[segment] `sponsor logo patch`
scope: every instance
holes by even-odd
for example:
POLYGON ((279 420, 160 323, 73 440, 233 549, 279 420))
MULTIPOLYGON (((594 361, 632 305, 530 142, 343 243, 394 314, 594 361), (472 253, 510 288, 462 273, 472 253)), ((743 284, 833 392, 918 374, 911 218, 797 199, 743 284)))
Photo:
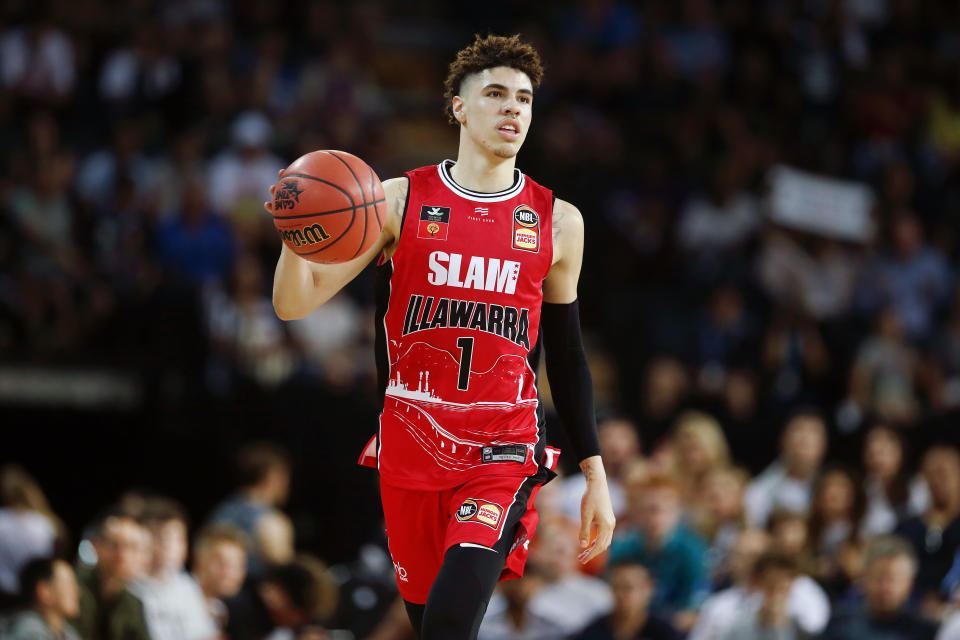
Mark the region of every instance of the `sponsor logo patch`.
POLYGON ((522 463, 526 462, 527 451, 527 447, 523 445, 502 445, 498 446, 484 446, 481 450, 481 459, 483 463, 502 462, 515 462, 522 463))
POLYGON ((514 211, 513 218, 512 247, 515 249, 537 252, 539 251, 539 234, 540 230, 539 219, 539 215, 529 206, 524 204, 518 206, 514 211))
POLYGON ((450 218, 450 207, 442 207, 423 205, 421 208, 418 230, 418 238, 428 239, 443 240, 447 240, 448 229, 450 218))
POLYGON ((480 499, 475 499, 471 498, 464 501, 457 510, 455 517, 460 522, 475 522, 489 526, 496 529, 499 523, 504 509, 498 504, 480 499))

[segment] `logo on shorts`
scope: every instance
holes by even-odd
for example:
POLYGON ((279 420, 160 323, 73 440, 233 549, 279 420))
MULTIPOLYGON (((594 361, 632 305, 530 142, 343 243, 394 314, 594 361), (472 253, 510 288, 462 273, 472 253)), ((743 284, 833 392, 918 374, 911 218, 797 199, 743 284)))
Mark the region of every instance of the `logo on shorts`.
POLYGON ((499 523, 503 510, 500 505, 480 499, 467 499, 461 504, 456 514, 456 519, 460 522, 477 522, 491 527, 496 529, 499 523))
POLYGON ((404 582, 408 582, 408 575, 406 570, 401 566, 400 566, 398 562, 394 561, 393 564, 399 579, 404 582))

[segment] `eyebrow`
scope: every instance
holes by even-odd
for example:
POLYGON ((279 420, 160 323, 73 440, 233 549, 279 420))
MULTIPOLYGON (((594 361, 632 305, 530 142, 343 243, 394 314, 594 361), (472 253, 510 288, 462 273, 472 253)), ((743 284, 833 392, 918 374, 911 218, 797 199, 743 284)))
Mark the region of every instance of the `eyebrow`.
MULTIPOLYGON (((505 91, 508 91, 508 87, 501 84, 492 83, 483 87, 484 91, 488 89, 497 89, 505 91)), ((528 89, 522 88, 516 92, 526 94, 532 96, 533 92, 528 89)))

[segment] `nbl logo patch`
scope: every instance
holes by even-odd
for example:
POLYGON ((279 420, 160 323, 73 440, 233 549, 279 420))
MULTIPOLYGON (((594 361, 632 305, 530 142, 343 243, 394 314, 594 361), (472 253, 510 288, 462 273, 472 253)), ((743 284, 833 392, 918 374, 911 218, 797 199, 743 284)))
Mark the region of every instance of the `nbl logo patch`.
POLYGON ((423 205, 421 208, 418 230, 418 238, 428 239, 446 240, 447 236, 450 219, 450 207, 442 207, 423 205))
POLYGON ((513 219, 512 246, 515 249, 537 252, 539 251, 539 234, 540 230, 539 221, 539 215, 529 206, 524 204, 517 207, 514 211, 513 219))
POLYGON ((489 526, 496 529, 500 521, 501 516, 503 512, 503 508, 498 504, 479 499, 471 499, 465 499, 457 511, 455 517, 460 522, 475 522, 489 526))

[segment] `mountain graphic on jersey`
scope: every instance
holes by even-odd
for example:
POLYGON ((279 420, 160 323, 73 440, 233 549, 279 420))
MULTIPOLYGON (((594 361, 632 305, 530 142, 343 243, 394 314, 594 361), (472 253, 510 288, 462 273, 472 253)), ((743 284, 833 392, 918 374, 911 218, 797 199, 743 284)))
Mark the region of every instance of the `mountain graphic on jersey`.
POLYGON ((390 366, 393 373, 386 388, 384 410, 400 422, 411 437, 442 469, 466 471, 481 464, 481 449, 485 446, 529 441, 531 428, 536 429, 536 420, 517 421, 517 414, 524 413, 532 415, 538 403, 536 396, 526 399, 521 398, 525 384, 529 390, 532 375, 523 357, 515 355, 502 355, 488 371, 470 373, 471 385, 485 390, 482 397, 491 399, 480 402, 456 402, 466 394, 456 388, 460 364, 448 351, 417 341, 390 366), (463 414, 469 414, 472 419, 464 420, 463 414), (483 425, 476 429, 470 425, 483 425))

